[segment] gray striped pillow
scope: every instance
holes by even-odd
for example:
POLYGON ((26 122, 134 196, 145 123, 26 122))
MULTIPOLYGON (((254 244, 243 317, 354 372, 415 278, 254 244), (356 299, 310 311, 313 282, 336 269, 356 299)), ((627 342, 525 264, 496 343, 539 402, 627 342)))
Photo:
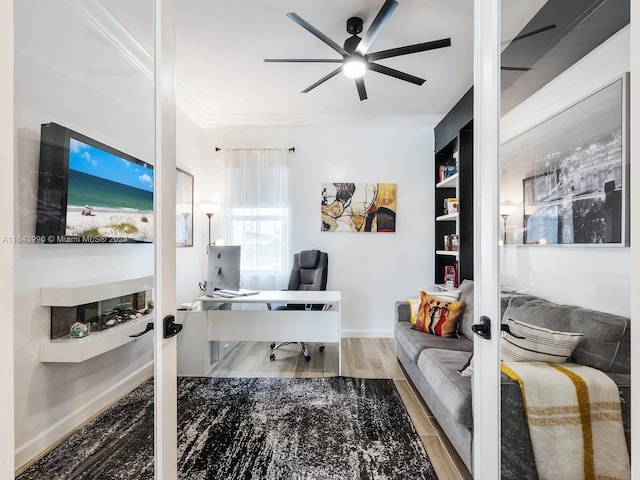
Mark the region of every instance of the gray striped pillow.
POLYGON ((572 354, 584 335, 580 333, 560 332, 528 324, 508 317, 506 323, 513 335, 502 331, 501 344, 501 360, 517 362, 535 361, 555 363, 565 363, 572 354), (516 336, 525 338, 516 338, 516 336))

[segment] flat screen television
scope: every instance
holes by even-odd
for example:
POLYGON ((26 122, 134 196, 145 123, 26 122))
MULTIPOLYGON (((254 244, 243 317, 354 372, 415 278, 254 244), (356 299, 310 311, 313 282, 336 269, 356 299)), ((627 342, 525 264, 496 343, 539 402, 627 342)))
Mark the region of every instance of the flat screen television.
POLYGON ((229 245, 225 246, 217 245, 208 245, 208 252, 207 284, 205 294, 208 296, 213 296, 215 290, 229 290, 238 291, 240 287, 241 253, 241 246, 237 245, 229 245))
POLYGON ((37 214, 36 219, 36 235, 43 243, 147 243, 153 241, 154 222, 153 201, 154 175, 152 166, 134 157, 70 129, 54 123, 41 125, 37 214))

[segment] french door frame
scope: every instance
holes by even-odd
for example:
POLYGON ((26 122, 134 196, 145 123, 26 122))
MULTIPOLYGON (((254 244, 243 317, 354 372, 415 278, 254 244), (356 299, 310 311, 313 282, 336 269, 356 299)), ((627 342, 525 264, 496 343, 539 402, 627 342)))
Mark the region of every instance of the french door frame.
POLYGON ((640 296, 636 293, 640 291, 640 249, 637 242, 640 242, 640 192, 638 188, 640 184, 640 38, 640 6, 638 0, 631 0, 630 4, 631 12, 631 27, 630 58, 631 66, 630 83, 630 173, 630 185, 635 185, 635 189, 630 187, 631 260, 631 292, 636 292, 631 297, 631 402, 631 436, 633 445, 631 459, 631 479, 640 478, 640 423, 640 296))
MULTIPOLYGON (((0 238, 10 238, 14 233, 14 146, 15 139, 14 116, 14 40, 13 1, 0 1, 0 76, 0 163, 3 173, 0 191, 0 238)), ((0 429, 3 433, 0 451, 0 478, 13 478, 15 469, 14 454, 14 318, 14 252, 13 243, 0 244, 0 301, 3 306, 1 317, 3 328, 0 338, 0 375, 3 387, 0 392, 0 429)))
MULTIPOLYGON (((492 321, 490 341, 474 339, 474 355, 475 371, 473 387, 474 430, 473 475, 476 480, 494 480, 500 478, 500 421, 499 322, 500 281, 498 272, 499 262, 499 210, 498 195, 499 191, 500 97, 500 0, 474 0, 474 139, 474 197, 475 279, 475 323, 479 323, 479 317, 486 314, 492 321)), ((631 31, 630 54, 631 69, 630 122, 630 185, 640 185, 640 120, 640 2, 631 0, 631 31)), ((640 442, 640 321, 640 295, 631 295, 631 377, 632 445, 640 442)), ((634 247, 634 239, 640 239, 640 207, 640 190, 630 188, 631 258, 631 292, 640 292, 640 249, 634 247)), ((640 449, 633 448, 631 458, 631 478, 640 478, 640 449)))
POLYGON ((175 221, 176 209, 176 107, 175 84, 175 0, 154 0, 155 20, 154 36, 155 150, 155 187, 154 203, 156 232, 154 245, 155 267, 155 296, 156 300, 154 338, 154 450, 156 480, 175 480, 177 476, 177 336, 166 339, 163 333, 163 318, 168 315, 176 316, 176 225, 175 221))
POLYGON ((491 321, 491 338, 487 340, 474 336, 474 370, 480 374, 473 375, 473 410, 474 414, 473 473, 476 480, 494 480, 500 478, 500 417, 499 326, 500 320, 499 297, 499 221, 498 197, 499 191, 499 176, 498 155, 499 151, 500 59, 500 0, 475 0, 474 7, 474 213, 474 323, 479 323, 480 316, 487 316, 491 321))

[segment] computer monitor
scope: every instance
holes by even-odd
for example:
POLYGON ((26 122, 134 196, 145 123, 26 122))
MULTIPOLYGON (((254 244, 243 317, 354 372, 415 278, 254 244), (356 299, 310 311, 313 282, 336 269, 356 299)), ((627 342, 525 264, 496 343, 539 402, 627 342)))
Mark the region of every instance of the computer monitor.
POLYGON ((208 245, 208 254, 207 285, 205 293, 207 296, 211 296, 216 289, 239 290, 240 280, 241 250, 241 246, 237 245, 222 246, 212 245, 208 245))

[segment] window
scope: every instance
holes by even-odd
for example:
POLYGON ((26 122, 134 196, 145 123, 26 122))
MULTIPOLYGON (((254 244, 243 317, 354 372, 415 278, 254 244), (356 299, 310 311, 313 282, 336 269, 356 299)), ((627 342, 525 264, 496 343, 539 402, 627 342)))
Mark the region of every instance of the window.
POLYGON ((288 199, 287 192, 288 150, 278 149, 254 149, 250 150, 225 150, 225 185, 226 229, 225 241, 229 244, 242 245, 241 283, 244 288, 263 290, 270 290, 282 288, 287 284, 289 274, 288 267, 288 199))
POLYGON ((242 245, 242 270, 254 274, 280 274, 282 265, 286 265, 288 259, 283 257, 283 253, 280 244, 282 238, 286 236, 285 228, 287 213, 285 208, 233 208, 231 212, 232 234, 231 232, 232 243, 242 245))

